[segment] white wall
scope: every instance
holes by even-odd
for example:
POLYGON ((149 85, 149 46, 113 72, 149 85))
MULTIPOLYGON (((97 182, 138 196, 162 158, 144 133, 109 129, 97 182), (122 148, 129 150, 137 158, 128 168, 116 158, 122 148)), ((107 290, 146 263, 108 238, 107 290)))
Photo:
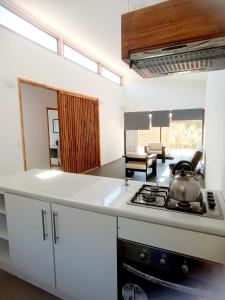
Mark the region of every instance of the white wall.
POLYGON ((138 148, 137 150, 138 144, 138 131, 136 130, 126 130, 126 151, 129 152, 137 152, 138 148))
POLYGON ((0 90, 1 94, 0 105, 1 114, 0 123, 0 149, 1 153, 0 158, 0 176, 23 170, 20 123, 18 97, 17 77, 28 79, 37 82, 91 96, 99 98, 100 102, 100 135, 101 157, 101 163, 104 164, 119 158, 123 152, 123 114, 122 110, 124 95, 124 89, 108 80, 97 75, 23 38, 3 28, 0 28, 0 39, 1 43, 0 52, 0 90))
POLYGON ((21 91, 23 112, 24 132, 25 143, 26 159, 27 169, 31 169, 35 168, 46 169, 50 168, 49 146, 48 129, 47 107, 52 108, 57 108, 57 92, 42 88, 32 86, 24 84, 22 84, 21 91))
POLYGON ((206 161, 206 187, 220 190, 222 189, 225 196, 225 71, 217 71, 215 72, 210 72, 208 76, 207 88, 206 107, 206 118, 205 139, 206 161))
POLYGON ((222 190, 224 198, 225 198, 225 170, 224 172, 225 168, 225 161, 224 159, 224 163, 222 167, 223 168, 222 183, 222 190))
POLYGON ((139 111, 154 110, 177 109, 200 108, 205 108, 206 79, 206 75, 202 74, 193 75, 189 75, 169 76, 168 77, 147 79, 140 78, 136 78, 126 83, 125 87, 126 95, 125 107, 125 111, 139 111))

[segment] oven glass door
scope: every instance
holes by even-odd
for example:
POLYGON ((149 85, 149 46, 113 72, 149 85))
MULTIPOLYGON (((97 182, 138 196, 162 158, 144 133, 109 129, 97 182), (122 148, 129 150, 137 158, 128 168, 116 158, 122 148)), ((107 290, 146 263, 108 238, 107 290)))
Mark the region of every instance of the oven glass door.
POLYGON ((140 270, 139 266, 137 267, 128 263, 121 263, 119 267, 119 300, 193 300, 214 299, 213 293, 199 284, 199 282, 190 282, 174 281, 173 276, 168 274, 162 278, 156 274, 152 275, 150 267, 140 270))

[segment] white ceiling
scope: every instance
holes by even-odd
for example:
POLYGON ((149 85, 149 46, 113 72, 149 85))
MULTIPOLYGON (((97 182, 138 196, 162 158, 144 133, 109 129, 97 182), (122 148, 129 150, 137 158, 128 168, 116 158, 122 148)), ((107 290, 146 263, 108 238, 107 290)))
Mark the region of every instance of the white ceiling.
MULTIPOLYGON (((120 74, 133 79, 139 77, 136 73, 128 68, 121 60, 121 14, 134 9, 164 1, 166 0, 14 0, 10 2, 16 7, 23 10, 36 19, 42 22, 67 38, 80 48, 88 53, 99 61, 107 65, 120 74)), ((205 78, 205 74, 201 73, 197 78, 205 78)), ((193 77, 189 73, 188 77, 193 77)))

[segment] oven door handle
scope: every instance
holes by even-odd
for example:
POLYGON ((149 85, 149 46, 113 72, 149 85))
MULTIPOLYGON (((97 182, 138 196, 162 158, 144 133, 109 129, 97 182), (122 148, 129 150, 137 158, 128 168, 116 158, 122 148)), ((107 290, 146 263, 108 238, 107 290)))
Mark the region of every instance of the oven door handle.
POLYGON ((213 293, 209 291, 197 288, 193 288, 188 286, 178 284, 160 279, 158 278, 144 273, 124 263, 123 264, 123 268, 129 272, 150 282, 154 284, 158 285, 175 290, 179 292, 186 293, 197 296, 206 297, 213 297, 213 293))

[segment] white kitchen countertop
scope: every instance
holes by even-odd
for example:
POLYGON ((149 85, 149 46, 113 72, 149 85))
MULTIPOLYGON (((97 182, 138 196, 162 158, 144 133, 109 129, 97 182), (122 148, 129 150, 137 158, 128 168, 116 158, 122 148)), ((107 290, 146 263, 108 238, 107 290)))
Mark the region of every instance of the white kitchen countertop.
MULTIPOLYGON (((29 171, 14 174, 6 177, 0 178, 0 192, 7 192, 45 201, 88 210, 105 214, 140 220, 147 222, 170 226, 217 235, 225 236, 225 220, 215 219, 171 211, 137 206, 127 204, 127 202, 143 184, 143 182, 133 181, 129 181, 129 187, 124 186, 124 180, 111 178, 78 174, 66 173, 54 170, 50 171, 34 169, 29 171)), ((219 193, 221 208, 225 216, 225 203, 221 193, 219 193)))

